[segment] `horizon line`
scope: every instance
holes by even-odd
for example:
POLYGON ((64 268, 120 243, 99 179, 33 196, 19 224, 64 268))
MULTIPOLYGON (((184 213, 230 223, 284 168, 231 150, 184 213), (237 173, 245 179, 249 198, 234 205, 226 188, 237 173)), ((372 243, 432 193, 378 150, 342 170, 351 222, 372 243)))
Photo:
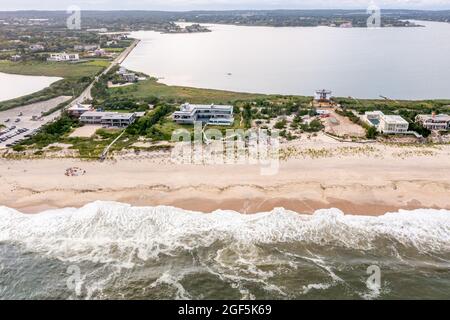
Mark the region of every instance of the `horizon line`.
MULTIPOLYGON (((296 8, 263 9, 200 9, 178 10, 136 9, 82 9, 82 11, 102 11, 106 12, 119 11, 124 11, 155 12, 206 12, 204 11, 213 12, 222 12, 245 11, 364 11, 368 9, 365 6, 360 8, 310 8, 306 9, 296 8)), ((58 11, 64 12, 68 9, 14 9, 4 10, 0 9, 0 12, 60 12, 58 11)), ((381 8, 381 10, 400 11, 450 11, 450 7, 445 9, 417 9, 395 8, 381 8)))

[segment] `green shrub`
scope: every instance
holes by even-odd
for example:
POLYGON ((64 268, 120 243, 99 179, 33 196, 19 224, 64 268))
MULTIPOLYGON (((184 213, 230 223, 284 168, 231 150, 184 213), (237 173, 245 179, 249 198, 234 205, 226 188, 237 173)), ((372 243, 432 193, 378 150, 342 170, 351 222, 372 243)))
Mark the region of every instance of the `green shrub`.
POLYGON ((287 122, 284 118, 283 120, 278 121, 274 126, 275 129, 280 129, 278 130, 284 129, 286 128, 287 122))

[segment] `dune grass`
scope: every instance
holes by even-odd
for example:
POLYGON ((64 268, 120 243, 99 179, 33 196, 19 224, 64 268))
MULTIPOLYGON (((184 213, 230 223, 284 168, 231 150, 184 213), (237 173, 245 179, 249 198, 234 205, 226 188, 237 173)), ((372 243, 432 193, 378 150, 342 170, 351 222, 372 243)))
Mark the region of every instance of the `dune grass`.
POLYGON ((131 96, 136 99, 144 99, 150 96, 155 96, 159 98, 164 98, 164 100, 178 102, 202 103, 208 104, 213 103, 230 103, 239 100, 251 100, 269 97, 268 95, 248 93, 230 92, 230 91, 207 89, 186 87, 180 86, 171 86, 160 83, 155 79, 151 78, 151 79, 143 81, 131 86, 119 88, 111 88, 109 91, 113 97, 131 96))

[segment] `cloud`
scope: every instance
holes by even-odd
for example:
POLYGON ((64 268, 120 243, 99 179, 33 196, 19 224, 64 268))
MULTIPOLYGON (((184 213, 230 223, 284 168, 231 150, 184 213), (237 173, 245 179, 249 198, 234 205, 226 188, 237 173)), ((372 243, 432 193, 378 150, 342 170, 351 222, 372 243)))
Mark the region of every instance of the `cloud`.
MULTIPOLYGON (((86 10, 116 10, 120 9, 131 10, 135 9, 142 10, 212 10, 237 9, 309 9, 340 8, 344 9, 355 8, 366 8, 371 1, 369 0, 126 0, 44 0, 40 1, 30 0, 18 0, 14 1, 6 0, 0 0, 0 10, 23 10, 30 9, 47 10, 54 9, 63 10, 71 5, 76 5, 86 10)), ((382 8, 432 9, 450 9, 450 0, 377 0, 374 2, 382 8)))

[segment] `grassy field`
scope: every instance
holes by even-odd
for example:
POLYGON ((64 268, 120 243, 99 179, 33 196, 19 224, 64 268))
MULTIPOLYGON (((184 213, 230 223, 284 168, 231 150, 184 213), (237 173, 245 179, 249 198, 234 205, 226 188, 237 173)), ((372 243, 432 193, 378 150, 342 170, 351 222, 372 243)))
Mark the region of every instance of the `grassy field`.
POLYGON ((74 79, 75 78, 90 77, 95 75, 109 65, 110 61, 104 60, 92 60, 84 62, 75 63, 41 62, 36 61, 28 62, 13 62, 4 60, 0 62, 0 72, 15 74, 41 76, 48 76, 74 79))
POLYGON ((196 88, 177 86, 169 86, 158 82, 154 79, 148 79, 150 80, 143 81, 131 86, 119 88, 111 88, 109 91, 112 97, 132 97, 138 100, 151 96, 162 98, 167 101, 179 102, 202 103, 208 104, 213 103, 228 103, 239 100, 252 100, 260 98, 267 98, 270 96, 261 94, 241 93, 218 90, 196 88))
POLYGON ((125 50, 127 48, 105 48, 103 49, 107 52, 115 53, 119 53, 125 50))

